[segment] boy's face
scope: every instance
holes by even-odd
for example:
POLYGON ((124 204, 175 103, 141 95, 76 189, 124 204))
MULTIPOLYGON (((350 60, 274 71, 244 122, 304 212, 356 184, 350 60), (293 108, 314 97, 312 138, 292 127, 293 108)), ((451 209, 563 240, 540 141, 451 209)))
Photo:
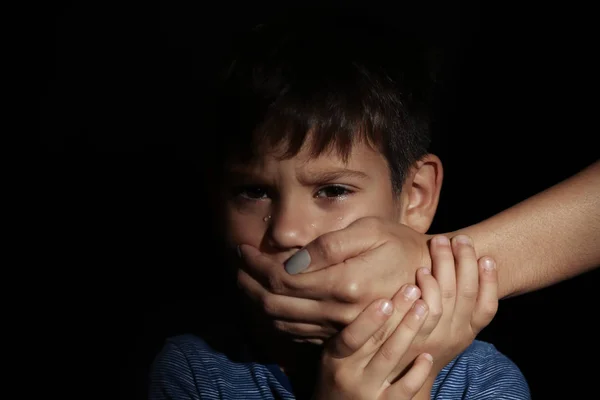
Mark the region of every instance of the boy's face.
POLYGON ((384 157, 367 144, 355 144, 346 163, 334 152, 326 152, 317 158, 311 157, 305 147, 294 157, 287 159, 279 159, 276 152, 267 153, 252 165, 231 165, 226 186, 225 209, 225 226, 228 242, 234 245, 249 244, 283 262, 295 252, 322 234, 343 228, 361 217, 373 216, 396 221, 401 221, 401 198, 393 192, 389 167, 384 157))

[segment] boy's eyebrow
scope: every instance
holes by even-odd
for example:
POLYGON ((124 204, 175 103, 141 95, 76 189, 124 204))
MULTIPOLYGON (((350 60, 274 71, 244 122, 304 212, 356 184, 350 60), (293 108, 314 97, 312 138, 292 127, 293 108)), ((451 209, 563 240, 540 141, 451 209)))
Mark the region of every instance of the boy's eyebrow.
MULTIPOLYGON (((330 169, 322 171, 308 171, 299 173, 299 180, 303 183, 313 184, 314 183, 323 183, 330 182, 344 178, 355 178, 363 180, 369 179, 369 176, 365 173, 360 171, 342 168, 344 169, 330 169)), ((244 170, 240 168, 233 168, 229 170, 230 179, 231 178, 239 180, 254 179, 260 179, 260 174, 253 173, 252 171, 244 170)))
POLYGON ((300 175, 300 180, 304 182, 314 183, 315 182, 325 183, 326 182, 330 182, 344 178, 356 178, 364 180, 368 179, 370 177, 365 173, 360 171, 348 169, 335 169, 337 170, 317 171, 308 171, 300 175))

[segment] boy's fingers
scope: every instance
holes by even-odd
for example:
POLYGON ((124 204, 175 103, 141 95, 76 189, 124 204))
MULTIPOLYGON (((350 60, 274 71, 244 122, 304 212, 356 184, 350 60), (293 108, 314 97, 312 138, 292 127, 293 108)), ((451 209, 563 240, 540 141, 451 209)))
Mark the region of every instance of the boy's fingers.
POLYGON ((430 243, 431 249, 430 251, 432 260, 432 272, 439 285, 442 299, 442 319, 452 319, 456 298, 456 274, 454 262, 454 258, 450 242, 448 238, 442 235, 433 237, 430 243))
POLYGON ((349 325, 338 334, 332 338, 328 345, 328 351, 331 357, 336 358, 345 358, 355 353, 380 329, 393 313, 394 309, 393 303, 389 300, 383 299, 374 302, 370 305, 349 325))
POLYGON ((426 303, 422 300, 417 300, 390 337, 381 346, 365 368, 365 372, 374 378, 380 380, 381 384, 388 379, 394 370, 398 369, 402 370, 413 360, 403 360, 406 353, 423 324, 427 316, 428 309, 426 303), (400 365, 402 360, 405 365, 400 365))
POLYGON ((454 317, 460 325, 467 324, 471 321, 479 291, 479 280, 478 263, 471 239, 465 235, 458 235, 452 239, 452 245, 454 254, 456 269, 457 291, 455 313, 454 317))
POLYGON ((471 324, 476 333, 480 331, 492 321, 498 309, 498 281, 496 265, 494 260, 490 257, 481 257, 478 263, 479 271, 479 293, 472 318, 471 324))
POLYGON ((431 355, 426 353, 423 353, 416 358, 413 364, 403 377, 386 389, 385 396, 385 400, 394 400, 413 399, 423 386, 427 379, 431 371, 433 364, 433 359, 431 355))
POLYGON ((422 293, 421 297, 425 302, 429 309, 427 319, 417 335, 420 337, 426 337, 434 330, 437 325, 442 314, 442 303, 439 285, 435 278, 431 275, 431 271, 427 268, 423 267, 417 270, 417 283, 422 293))

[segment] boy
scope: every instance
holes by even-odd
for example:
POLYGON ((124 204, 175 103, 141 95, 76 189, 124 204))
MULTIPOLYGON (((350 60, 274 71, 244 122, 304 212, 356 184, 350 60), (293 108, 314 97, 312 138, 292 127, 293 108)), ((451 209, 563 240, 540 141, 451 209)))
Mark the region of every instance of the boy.
MULTIPOLYGON (((225 142, 210 145, 223 174, 214 174, 224 240, 239 251, 244 263, 260 262, 278 268, 294 269, 288 260, 307 257, 302 248, 318 237, 335 236, 335 231, 356 224, 404 224, 422 233, 428 230, 437 207, 442 179, 442 164, 437 157, 429 153, 427 69, 421 61, 420 49, 411 42, 386 49, 386 37, 373 37, 374 26, 364 30, 365 20, 338 15, 317 20, 302 20, 300 25, 286 24, 257 30, 230 68, 222 97, 224 114, 218 127, 225 142)), ((217 352, 198 338, 187 336, 172 339, 155 361, 150 398, 312 398, 319 399, 348 398, 366 399, 411 398, 490 398, 523 399, 529 397, 526 383, 516 366, 489 345, 478 342, 466 347, 493 316, 497 302, 494 268, 483 268, 479 278, 473 248, 464 237, 456 239, 451 247, 442 237, 431 242, 432 271, 419 269, 416 286, 411 284, 366 308, 355 320, 347 320, 342 332, 329 341, 325 348, 294 344, 249 309, 245 314, 247 333, 225 353, 217 352), (470 291, 470 296, 449 295, 458 291, 470 291)), ((309 290, 314 274, 308 273, 300 277, 309 290)), ((319 339, 307 322, 305 338, 319 339)), ((307 298, 297 315, 316 305, 307 298)), ((330 281, 331 293, 345 282, 330 281)), ((369 268, 358 260, 347 268, 369 268)), ((333 304, 328 312, 338 313, 333 304)))

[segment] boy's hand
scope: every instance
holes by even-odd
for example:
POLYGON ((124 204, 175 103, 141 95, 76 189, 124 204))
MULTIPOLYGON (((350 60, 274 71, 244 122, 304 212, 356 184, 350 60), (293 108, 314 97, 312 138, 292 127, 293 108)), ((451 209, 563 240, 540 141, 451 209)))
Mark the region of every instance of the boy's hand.
MULTIPOLYGON (((406 354, 407 360, 411 360, 424 352, 431 354, 435 360, 432 378, 449 362, 468 347, 479 332, 492 321, 498 308, 498 284, 494 261, 488 257, 483 257, 478 261, 470 238, 462 235, 454 238, 451 243, 445 236, 435 236, 430 243, 433 275, 427 268, 420 268, 417 273, 417 283, 422 293, 422 299, 428 304, 430 311, 427 320, 415 339, 410 350, 406 354)), ((401 373, 401 369, 395 368, 391 379, 401 373)))
POLYGON ((346 328, 328 342, 323 353, 320 372, 313 398, 315 400, 325 399, 329 400, 344 399, 368 400, 383 399, 412 399, 419 391, 427 379, 432 367, 431 355, 425 354, 420 355, 415 359, 406 357, 406 353, 426 319, 428 310, 424 300, 416 300, 420 294, 418 288, 408 284, 405 290, 399 291, 391 301, 379 300, 372 303, 346 328), (395 369, 403 370, 409 368, 401 378, 395 381, 387 380, 395 369))
POLYGON ((272 322, 277 330, 288 334, 297 341, 321 343, 351 323, 370 303, 379 298, 391 298, 405 283, 415 283, 415 271, 420 267, 430 268, 431 262, 427 245, 428 236, 417 232, 407 226, 370 217, 357 220, 344 229, 328 233, 316 239, 287 261, 285 266, 250 246, 244 245, 240 246, 243 262, 238 274, 238 284, 248 297, 264 311, 263 315, 272 322))
POLYGON ((359 315, 357 319, 329 342, 324 353, 319 390, 322 398, 355 398, 359 399, 400 398, 429 398, 432 384, 439 371, 449 362, 468 347, 479 332, 493 319, 498 307, 497 278, 493 260, 485 256, 477 261, 470 237, 458 236, 450 242, 444 235, 432 238, 430 245, 433 274, 428 268, 421 268, 417 273, 418 288, 409 285, 394 296, 393 303, 396 312, 389 318, 381 310, 382 301, 375 302, 359 315), (420 293, 421 297, 407 313, 408 308, 420 293), (433 365, 427 363, 426 355, 433 355, 433 365), (421 317, 416 313, 417 305, 422 307, 421 317), (380 362, 387 366, 379 368, 380 362), (412 291, 412 297, 405 296, 412 291))

